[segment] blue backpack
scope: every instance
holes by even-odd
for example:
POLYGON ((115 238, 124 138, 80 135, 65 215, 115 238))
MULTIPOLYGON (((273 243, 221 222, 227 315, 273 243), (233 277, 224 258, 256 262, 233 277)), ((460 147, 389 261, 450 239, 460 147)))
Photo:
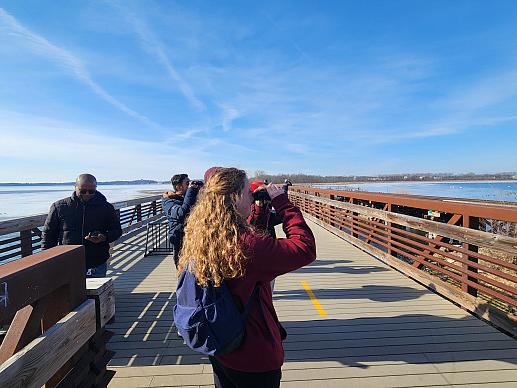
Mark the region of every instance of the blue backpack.
POLYGON ((176 292, 177 302, 173 309, 174 322, 178 331, 183 338, 187 346, 196 351, 210 356, 226 354, 236 350, 241 344, 245 335, 246 320, 254 301, 258 296, 260 288, 257 284, 250 298, 244 307, 244 311, 240 312, 227 285, 223 281, 218 288, 210 284, 204 287, 197 284, 195 276, 187 270, 183 270, 180 275, 176 292))

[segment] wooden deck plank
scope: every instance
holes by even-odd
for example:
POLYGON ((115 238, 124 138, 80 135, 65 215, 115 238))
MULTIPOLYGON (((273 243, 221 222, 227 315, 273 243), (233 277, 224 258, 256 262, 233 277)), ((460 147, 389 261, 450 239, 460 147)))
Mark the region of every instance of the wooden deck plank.
MULTIPOLYGON (((310 223, 317 240, 318 258, 312 265, 278 278, 275 283, 274 302, 279 316, 290 335, 284 344, 286 360, 283 369, 282 386, 335 387, 351 386, 366 387, 468 386, 474 384, 497 387, 512 384, 516 380, 517 343, 513 340, 417 283, 315 224, 310 223), (322 318, 314 307, 302 285, 302 281, 307 282, 328 315, 322 318)), ((115 332, 108 347, 116 352, 109 368, 117 373, 109 386, 139 387, 178 386, 212 387, 211 367, 207 358, 186 348, 176 334, 172 322, 176 273, 170 256, 151 256, 142 258, 144 237, 138 234, 116 248, 110 274, 115 278, 117 320, 108 328, 115 332)))

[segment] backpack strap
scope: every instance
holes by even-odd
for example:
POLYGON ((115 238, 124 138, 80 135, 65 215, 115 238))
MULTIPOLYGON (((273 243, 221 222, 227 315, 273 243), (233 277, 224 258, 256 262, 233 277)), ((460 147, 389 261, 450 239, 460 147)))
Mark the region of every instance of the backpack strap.
POLYGON ((242 314, 245 319, 246 319, 250 312, 252 307, 255 300, 257 300, 260 293, 260 285, 257 283, 255 286, 253 291, 248 301, 244 307, 244 310, 242 314))
MULTIPOLYGON (((244 318, 245 319, 246 319, 250 312, 255 300, 259 299, 260 291, 261 288, 259 283, 257 283, 248 301, 245 306, 244 311, 242 314, 244 318)), ((262 329, 265 335, 273 342, 275 341, 274 337, 269 328, 270 327, 262 327, 262 329)), ((258 300, 260 311, 263 319, 265 323, 265 316, 262 305, 259 300, 258 300)))

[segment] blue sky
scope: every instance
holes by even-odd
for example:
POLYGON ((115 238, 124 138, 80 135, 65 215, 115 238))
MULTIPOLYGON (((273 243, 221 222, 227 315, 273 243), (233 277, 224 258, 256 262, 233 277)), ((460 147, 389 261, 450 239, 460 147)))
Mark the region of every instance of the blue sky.
POLYGON ((237 166, 251 173, 257 170, 333 175, 376 174, 406 172, 492 172, 517 170, 517 1, 234 1, 32 1, 0 0, 0 181, 71 181, 79 172, 91 172, 101 180, 144 178, 166 180, 175 172, 186 172, 197 178, 211 165, 237 166))

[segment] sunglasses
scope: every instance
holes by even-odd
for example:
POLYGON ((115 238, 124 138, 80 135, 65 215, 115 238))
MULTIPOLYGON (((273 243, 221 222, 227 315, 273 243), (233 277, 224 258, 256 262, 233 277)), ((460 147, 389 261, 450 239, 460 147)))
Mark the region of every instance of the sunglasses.
POLYGON ((90 190, 83 189, 79 190, 80 194, 84 195, 87 194, 95 194, 96 190, 90 190))

